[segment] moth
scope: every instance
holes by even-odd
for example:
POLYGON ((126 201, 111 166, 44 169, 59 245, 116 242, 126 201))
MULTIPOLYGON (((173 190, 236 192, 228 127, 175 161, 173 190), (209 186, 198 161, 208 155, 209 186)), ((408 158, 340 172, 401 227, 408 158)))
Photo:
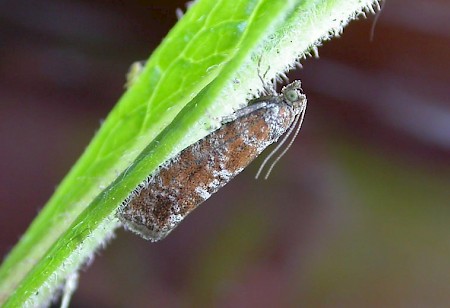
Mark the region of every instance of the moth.
MULTIPOLYGON (((279 150, 293 132, 295 133, 288 146, 290 146, 298 133, 305 114, 307 101, 306 96, 302 93, 300 81, 294 81, 283 88, 279 94, 275 93, 267 96, 262 96, 250 101, 248 106, 238 110, 233 114, 222 120, 222 126, 202 139, 188 147, 163 165, 134 190, 118 209, 117 216, 126 228, 153 242, 161 240, 174 230, 185 217, 222 187, 228 183, 265 149, 286 133, 279 145, 266 159, 258 172, 257 178, 273 154, 279 150)), ((285 152, 287 147, 271 166, 266 176, 267 177, 274 165, 285 152)))

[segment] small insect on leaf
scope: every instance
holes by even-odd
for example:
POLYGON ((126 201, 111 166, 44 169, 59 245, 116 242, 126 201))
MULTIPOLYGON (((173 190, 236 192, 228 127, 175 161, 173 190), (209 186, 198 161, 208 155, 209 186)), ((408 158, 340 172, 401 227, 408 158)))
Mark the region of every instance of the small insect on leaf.
MULTIPOLYGON (((119 218, 126 228, 151 241, 157 241, 166 237, 186 216, 238 174, 266 148, 287 132, 281 143, 285 142, 291 133, 295 130, 294 138, 300 128, 306 108, 306 97, 301 91, 301 81, 295 81, 282 89, 281 94, 263 96, 250 101, 248 106, 237 111, 232 115, 223 119, 223 125, 218 129, 181 152, 163 165, 132 192, 119 208, 117 213, 119 218)), ((273 168, 274 162, 269 170, 273 168)))

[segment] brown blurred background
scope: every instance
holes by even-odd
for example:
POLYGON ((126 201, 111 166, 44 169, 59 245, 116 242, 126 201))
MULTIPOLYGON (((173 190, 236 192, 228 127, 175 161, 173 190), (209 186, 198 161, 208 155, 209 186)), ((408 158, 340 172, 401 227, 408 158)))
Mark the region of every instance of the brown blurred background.
MULTIPOLYGON (((71 307, 170 307, 211 305, 219 307, 272 306, 339 307, 443 307, 450 302, 450 2, 446 0, 388 0, 375 28, 374 40, 369 41, 373 18, 352 22, 341 37, 325 44, 320 50, 320 58, 303 61, 304 68, 291 73, 291 79, 300 78, 310 102, 301 135, 267 181, 254 181, 258 161, 203 205, 163 242, 154 245, 120 229, 106 250, 100 252, 91 266, 82 272, 79 286, 71 307)), ((184 1, 1 1, 0 6, 0 255, 6 255, 86 146, 103 119, 123 92, 124 76, 131 62, 147 58, 176 21, 175 8, 184 8, 184 1)))

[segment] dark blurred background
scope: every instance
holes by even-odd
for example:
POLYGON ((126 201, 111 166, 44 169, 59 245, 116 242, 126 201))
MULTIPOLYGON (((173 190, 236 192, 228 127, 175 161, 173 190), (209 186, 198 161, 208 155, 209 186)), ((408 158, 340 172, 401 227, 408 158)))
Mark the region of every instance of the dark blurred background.
MULTIPOLYGON (((320 58, 303 61, 304 68, 291 73, 290 78, 300 78, 309 100, 308 110, 301 134, 267 181, 253 179, 259 163, 255 163, 190 216, 164 241, 154 245, 120 229, 105 251, 100 251, 92 265, 81 272, 80 286, 73 298, 72 307, 231 306, 381 307, 441 307, 450 304, 450 4, 447 0, 388 0, 375 28, 374 39, 369 40, 374 17, 350 23, 343 35, 319 48, 320 58)), ((0 10, 0 255, 7 254, 79 156, 123 91, 125 74, 132 61, 146 59, 177 20, 174 10, 185 7, 183 1, 42 1, 1 1, 0 10)))

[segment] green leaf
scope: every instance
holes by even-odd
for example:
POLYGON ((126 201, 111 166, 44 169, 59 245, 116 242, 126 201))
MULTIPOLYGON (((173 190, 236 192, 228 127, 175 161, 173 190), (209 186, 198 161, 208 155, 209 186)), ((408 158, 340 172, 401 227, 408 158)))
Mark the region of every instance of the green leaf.
POLYGON ((165 161, 220 126, 220 119, 246 104, 246 98, 257 93, 263 86, 258 76, 258 69, 265 72, 267 80, 282 74, 295 64, 297 59, 306 55, 331 34, 339 33, 344 25, 359 12, 373 4, 374 0, 289 0, 199 0, 176 25, 150 57, 143 71, 135 80, 113 109, 85 152, 63 181, 47 204, 0 267, 0 304, 5 302, 5 307, 32 306, 42 305, 50 300, 58 287, 104 244, 120 224, 115 216, 116 209, 135 187, 165 161))

